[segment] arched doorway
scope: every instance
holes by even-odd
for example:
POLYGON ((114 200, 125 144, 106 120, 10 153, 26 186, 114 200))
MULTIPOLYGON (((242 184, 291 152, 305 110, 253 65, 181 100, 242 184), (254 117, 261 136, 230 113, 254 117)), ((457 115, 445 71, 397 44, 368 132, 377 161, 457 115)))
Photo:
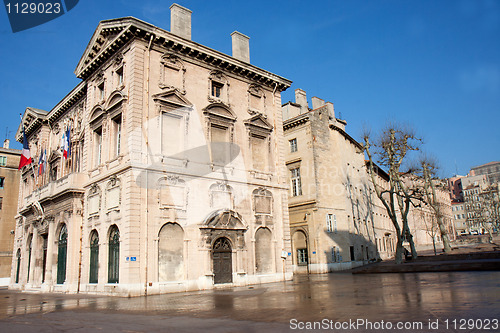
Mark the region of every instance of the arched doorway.
POLYGON ((306 235, 301 229, 293 233, 292 240, 292 245, 294 249, 294 271, 298 273, 307 273, 308 271, 309 258, 308 253, 308 244, 306 235))
POLYGON ((67 237, 68 237, 66 224, 64 224, 61 229, 60 232, 58 244, 58 251, 57 274, 57 284, 63 284, 66 279, 66 270, 67 248, 67 237))
POLYGON ((214 284, 226 283, 232 283, 232 248, 229 240, 225 237, 221 237, 214 242, 212 250, 213 264, 214 284))

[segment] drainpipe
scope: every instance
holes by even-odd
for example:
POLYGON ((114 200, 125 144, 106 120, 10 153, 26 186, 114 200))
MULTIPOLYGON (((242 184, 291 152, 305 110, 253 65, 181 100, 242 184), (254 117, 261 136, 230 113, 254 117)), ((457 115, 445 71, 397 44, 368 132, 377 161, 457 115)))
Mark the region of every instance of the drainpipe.
MULTIPOLYGON (((145 277, 144 294, 147 295, 148 289, 148 260, 149 234, 148 236, 149 230, 148 226, 149 222, 149 211, 148 207, 149 193, 149 176, 148 169, 146 169, 146 231, 145 254, 145 277)), ((151 35, 148 46, 147 51, 148 55, 147 56, 146 79, 146 90, 145 94, 146 110, 146 124, 148 124, 149 118, 149 104, 150 82, 150 76, 151 48, 154 35, 151 35)), ((148 133, 146 131, 145 142, 147 148, 149 145, 148 133)), ((151 154, 150 150, 147 151, 151 154)))
POLYGON ((80 198, 81 204, 80 215, 81 219, 80 228, 80 237, 79 264, 78 280, 77 287, 77 293, 81 292, 80 291, 81 278, 82 270, 82 257, 83 233, 83 214, 84 202, 83 197, 81 200, 80 198))

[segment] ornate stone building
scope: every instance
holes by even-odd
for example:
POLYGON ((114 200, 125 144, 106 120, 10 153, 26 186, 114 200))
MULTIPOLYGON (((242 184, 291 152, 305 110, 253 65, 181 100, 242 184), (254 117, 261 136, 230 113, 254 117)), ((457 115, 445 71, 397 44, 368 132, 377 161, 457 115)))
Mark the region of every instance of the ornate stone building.
MULTIPOLYGON (((345 131, 346 122, 335 117, 334 105, 316 97, 312 97, 312 110, 308 105, 306 93, 298 88, 295 92, 295 102, 289 102, 283 105, 283 111, 286 159, 290 185, 289 209, 294 271, 316 273, 348 269, 379 259, 390 258, 395 252, 396 237, 392 224, 384 208, 374 192, 365 164, 363 147, 345 131)), ((388 183, 381 172, 377 179, 383 184, 388 183)))
MULTIPOLYGON (((27 108, 22 119, 35 160, 46 151, 46 171, 38 177, 28 168, 23 169, 14 252, 19 252, 19 270, 13 260, 11 289, 138 295, 213 288, 217 284, 243 285, 291 279, 290 239, 287 206, 287 186, 282 142, 281 92, 290 86, 291 81, 249 64, 249 38, 238 32, 232 33, 233 57, 191 41, 191 11, 175 4, 171 6, 171 32, 130 17, 103 21, 98 26, 74 72, 82 81, 49 112, 27 108)), ((23 138, 20 126, 16 139, 23 138)))

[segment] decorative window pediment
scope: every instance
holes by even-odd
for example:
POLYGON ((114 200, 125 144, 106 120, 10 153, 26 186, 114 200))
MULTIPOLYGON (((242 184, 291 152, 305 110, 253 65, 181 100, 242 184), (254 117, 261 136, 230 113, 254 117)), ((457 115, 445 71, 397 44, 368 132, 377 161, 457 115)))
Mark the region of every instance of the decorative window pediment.
POLYGON ((214 118, 234 122, 237 118, 233 111, 226 105, 222 103, 214 103, 209 105, 203 109, 203 112, 206 116, 214 118))
POLYGON ((110 95, 110 96, 105 104, 106 109, 109 110, 115 107, 116 107, 120 106, 123 102, 127 100, 127 96, 123 94, 120 90, 114 90, 110 95))
POLYGON ((252 117, 244 121, 244 122, 247 127, 247 129, 253 132, 262 132, 268 134, 273 131, 273 127, 262 114, 257 114, 252 117))
POLYGON ((187 108, 192 109, 192 104, 189 100, 185 98, 179 90, 175 88, 171 88, 171 89, 155 95, 153 95, 153 99, 157 105, 158 111, 168 111, 177 109, 182 108, 187 108))
POLYGON ((238 229, 245 230, 247 229, 244 224, 241 215, 234 211, 226 209, 221 209, 213 212, 206 218, 204 222, 204 226, 209 228, 216 229, 238 229))
POLYGON ((92 109, 90 113, 89 122, 90 124, 94 124, 99 121, 103 119, 102 118, 105 114, 106 113, 100 105, 97 105, 92 109))

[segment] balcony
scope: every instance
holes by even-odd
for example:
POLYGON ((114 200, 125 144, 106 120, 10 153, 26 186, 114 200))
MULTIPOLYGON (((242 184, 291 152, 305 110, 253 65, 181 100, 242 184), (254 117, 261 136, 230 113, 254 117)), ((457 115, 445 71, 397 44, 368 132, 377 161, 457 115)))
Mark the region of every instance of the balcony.
POLYGON ((72 173, 54 181, 52 181, 45 185, 41 187, 36 189, 29 195, 25 197, 20 207, 20 213, 25 212, 33 203, 37 201, 41 203, 44 201, 54 199, 64 194, 72 192, 83 193, 84 191, 83 184, 88 180, 88 176, 83 173, 72 173))

